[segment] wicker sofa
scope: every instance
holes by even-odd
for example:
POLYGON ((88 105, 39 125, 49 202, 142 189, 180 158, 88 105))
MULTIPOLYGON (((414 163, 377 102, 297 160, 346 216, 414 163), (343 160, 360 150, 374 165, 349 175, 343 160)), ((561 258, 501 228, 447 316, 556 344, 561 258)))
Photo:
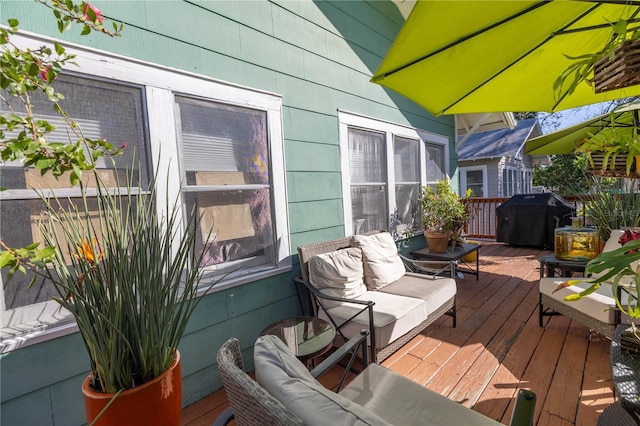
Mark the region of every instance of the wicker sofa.
MULTIPOLYGON (((563 301, 566 296, 580 292, 589 287, 590 283, 588 278, 575 279, 578 283, 568 287, 561 287, 570 278, 554 277, 552 278, 541 278, 539 284, 539 326, 544 326, 544 316, 559 315, 564 315, 611 339, 617 325, 626 320, 617 308, 613 296, 611 283, 602 283, 597 291, 577 301, 563 301)), ((618 241, 624 230, 613 230, 603 249, 604 252, 613 250, 621 246, 618 241)), ((624 304, 625 294, 619 286, 619 295, 624 304)))
MULTIPOLYGON (((405 344, 431 323, 444 314, 452 315, 455 328, 455 306, 456 284, 453 278, 408 272, 391 235, 383 230, 364 235, 357 235, 298 247, 298 251, 302 275, 295 280, 303 284, 309 292, 312 313, 331 323, 336 328, 338 345, 356 335, 363 329, 371 331, 369 340, 370 356, 374 362, 380 362, 405 344)), ((424 271, 428 263, 442 265, 442 262, 404 260, 424 271)), ((446 268, 454 268, 449 263, 446 268)))

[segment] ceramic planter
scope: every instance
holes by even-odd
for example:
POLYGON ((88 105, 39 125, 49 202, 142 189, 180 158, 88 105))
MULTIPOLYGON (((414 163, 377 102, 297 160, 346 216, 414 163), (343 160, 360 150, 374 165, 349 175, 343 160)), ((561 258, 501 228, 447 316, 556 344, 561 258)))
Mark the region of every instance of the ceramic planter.
MULTIPOLYGON (((176 356, 174 361, 167 371, 151 381, 137 387, 121 392, 95 423, 96 426, 151 425, 179 426, 181 414, 181 379, 180 354, 176 350, 176 356)), ((92 390, 89 383, 91 378, 89 375, 84 381, 82 385, 86 417, 89 425, 112 399, 114 394, 99 393, 92 390)))
POLYGON ((427 244, 430 252, 435 253, 445 253, 447 248, 451 233, 450 231, 440 232, 425 230, 424 233, 427 244))

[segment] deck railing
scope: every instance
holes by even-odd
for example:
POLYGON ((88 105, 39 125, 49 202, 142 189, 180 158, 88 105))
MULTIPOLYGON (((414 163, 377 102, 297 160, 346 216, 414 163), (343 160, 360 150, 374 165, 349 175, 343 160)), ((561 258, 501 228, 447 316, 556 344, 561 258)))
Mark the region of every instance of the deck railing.
MULTIPOLYGON (((497 221, 496 208, 509 199, 509 197, 502 197, 488 198, 473 197, 463 199, 463 202, 470 205, 472 216, 466 231, 467 237, 489 239, 496 239, 497 221)), ((572 203, 577 212, 584 214, 585 209, 583 208, 582 197, 574 196, 563 196, 563 198, 572 203)))

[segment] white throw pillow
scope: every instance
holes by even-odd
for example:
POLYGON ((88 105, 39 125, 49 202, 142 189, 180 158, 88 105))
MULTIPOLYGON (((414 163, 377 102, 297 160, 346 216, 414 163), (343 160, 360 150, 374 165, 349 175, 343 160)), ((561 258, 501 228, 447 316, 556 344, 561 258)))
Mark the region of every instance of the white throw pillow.
MULTIPOLYGON (((309 261, 309 280, 312 285, 322 293, 327 295, 352 299, 361 295, 367 290, 363 280, 363 274, 362 251, 358 248, 348 248, 313 256, 309 261)), ((323 301, 327 307, 334 307, 340 304, 340 302, 325 300, 323 301)))
POLYGON ((364 266, 364 278, 366 286, 373 291, 378 290, 389 284, 398 280, 406 273, 405 266, 398 254, 396 244, 391 235, 387 232, 383 232, 372 235, 353 235, 351 242, 352 247, 358 247, 362 250, 364 266))
POLYGON ((258 338, 254 346, 254 360, 256 380, 261 386, 307 425, 386 425, 389 424, 368 409, 340 395, 325 388, 311 376, 302 363, 293 356, 282 341, 275 336, 267 335, 258 338))

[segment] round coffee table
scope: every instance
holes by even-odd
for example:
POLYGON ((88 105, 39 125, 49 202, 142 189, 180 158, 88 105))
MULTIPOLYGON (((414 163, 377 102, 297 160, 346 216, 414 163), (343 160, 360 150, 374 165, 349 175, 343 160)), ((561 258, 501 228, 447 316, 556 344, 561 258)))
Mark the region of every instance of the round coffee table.
POLYGON ((331 347, 336 334, 334 328, 327 322, 318 318, 306 316, 289 318, 278 321, 266 327, 259 335, 274 335, 278 337, 286 344, 293 354, 302 361, 307 361, 319 356, 328 351, 331 347))

